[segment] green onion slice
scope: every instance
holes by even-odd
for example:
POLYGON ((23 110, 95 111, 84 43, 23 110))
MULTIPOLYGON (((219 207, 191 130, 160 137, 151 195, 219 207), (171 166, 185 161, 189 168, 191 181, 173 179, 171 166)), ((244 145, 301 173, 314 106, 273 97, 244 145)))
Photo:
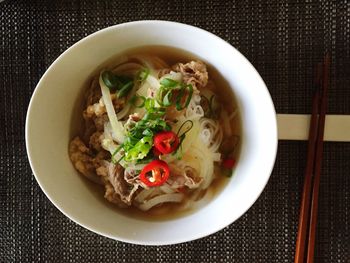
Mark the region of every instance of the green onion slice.
POLYGON ((128 82, 122 86, 122 87, 117 93, 117 98, 120 98, 126 96, 132 88, 133 86, 133 81, 130 81, 128 82))
POLYGON ((193 88, 191 84, 187 85, 181 89, 178 97, 176 101, 176 108, 178 111, 182 110, 188 106, 192 97, 193 93, 193 88), (187 97, 185 102, 182 106, 182 102, 181 104, 183 97, 186 95, 185 92, 188 91, 187 97))
POLYGON ((145 102, 145 105, 144 105, 147 111, 149 112, 153 112, 155 107, 155 101, 153 99, 149 98, 147 98, 145 102))
POLYGON ((173 88, 177 86, 178 84, 179 86, 179 82, 176 81, 172 79, 168 78, 165 78, 161 80, 160 83, 163 86, 169 88, 173 88))
POLYGON ((146 80, 150 73, 150 69, 149 68, 146 68, 142 69, 139 73, 139 79, 141 82, 146 80))
POLYGON ((163 99, 163 105, 166 106, 170 106, 171 104, 172 90, 169 90, 166 94, 163 99))
POLYGON ((117 88, 120 83, 113 73, 110 71, 104 71, 101 76, 104 83, 110 90, 113 89, 117 88))

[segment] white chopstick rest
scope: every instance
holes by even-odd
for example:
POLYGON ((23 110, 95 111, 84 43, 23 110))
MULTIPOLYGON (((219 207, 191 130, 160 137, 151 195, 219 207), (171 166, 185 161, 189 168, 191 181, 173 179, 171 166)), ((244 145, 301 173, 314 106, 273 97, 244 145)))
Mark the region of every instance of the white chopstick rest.
MULTIPOLYGON (((277 114, 278 132, 278 136, 279 140, 308 140, 309 124, 311 116, 312 115, 293 114, 277 114)), ((350 142, 350 115, 326 115, 325 126, 324 141, 346 142, 350 142)))

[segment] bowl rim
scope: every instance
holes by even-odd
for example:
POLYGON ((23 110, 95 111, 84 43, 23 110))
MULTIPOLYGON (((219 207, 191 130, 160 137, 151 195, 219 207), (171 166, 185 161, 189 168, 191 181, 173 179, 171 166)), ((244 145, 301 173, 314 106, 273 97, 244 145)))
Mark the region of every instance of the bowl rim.
POLYGON ((260 196, 268 182, 275 164, 277 153, 278 144, 277 129, 277 124, 276 113, 272 98, 266 85, 259 73, 246 57, 230 44, 218 36, 210 32, 199 27, 178 22, 162 20, 138 20, 114 25, 101 29, 84 37, 68 48, 55 59, 46 70, 37 84, 31 96, 27 111, 25 125, 25 142, 28 159, 35 178, 41 189, 52 204, 68 218, 79 225, 95 233, 115 240, 133 244, 144 245, 169 245, 187 242, 199 239, 208 236, 221 230, 237 220, 248 211, 260 196), (192 235, 191 238, 186 237, 168 241, 167 243, 154 241, 151 242, 131 237, 129 238, 116 237, 106 232, 97 230, 92 226, 88 224, 80 222, 76 217, 68 212, 56 202, 50 194, 45 189, 40 178, 37 173, 31 157, 31 148, 32 146, 28 138, 30 131, 31 110, 35 100, 36 95, 43 87, 42 83, 47 76, 50 69, 60 62, 63 57, 88 39, 93 38, 97 35, 119 28, 131 26, 144 25, 146 24, 150 25, 155 24, 172 25, 198 31, 204 33, 220 42, 233 52, 248 64, 253 71, 255 71, 256 76, 265 88, 264 90, 267 94, 268 106, 273 113, 273 127, 270 127, 272 133, 276 136, 271 147, 271 156, 273 153, 273 157, 266 171, 269 174, 265 178, 264 182, 259 186, 260 190, 256 192, 255 196, 249 205, 234 217, 230 218, 230 223, 226 225, 226 223, 218 225, 218 227, 211 231, 202 231, 192 235))

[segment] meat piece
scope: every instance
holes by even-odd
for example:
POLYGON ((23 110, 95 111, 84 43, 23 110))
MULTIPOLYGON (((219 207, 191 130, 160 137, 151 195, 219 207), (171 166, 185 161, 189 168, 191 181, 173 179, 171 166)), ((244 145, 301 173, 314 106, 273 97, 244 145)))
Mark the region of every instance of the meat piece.
POLYGON ((194 189, 199 187, 203 180, 193 168, 188 166, 183 167, 182 165, 170 164, 171 175, 170 176, 168 180, 168 184, 169 184, 171 188, 175 189, 180 188, 186 186, 191 189, 194 189))
POLYGON ((129 183, 130 184, 137 184, 141 185, 141 182, 139 177, 139 173, 137 173, 134 169, 126 168, 124 173, 124 177, 125 181, 129 183))
POLYGON ((203 88, 207 85, 208 81, 208 74, 206 66, 203 62, 199 61, 192 61, 186 64, 180 63, 175 64, 172 68, 174 71, 182 73, 183 77, 183 81, 187 84, 191 84, 195 90, 197 89, 203 88))
POLYGON ((120 198, 120 196, 116 193, 114 188, 111 183, 107 182, 105 182, 105 193, 104 197, 110 202, 115 204, 119 207, 121 208, 125 208, 129 206, 130 205, 125 204, 120 198))
POLYGON ((75 168, 82 174, 92 181, 97 183, 101 183, 101 182, 100 178, 96 175, 95 170, 96 165, 94 163, 94 159, 90 150, 83 142, 79 137, 75 137, 71 142, 69 146, 69 155, 72 162, 75 168))
POLYGON ((104 131, 104 127, 105 123, 109 121, 107 114, 106 114, 102 115, 103 116, 93 118, 94 123, 97 131, 102 131, 100 132, 104 131))
POLYGON ((110 159, 110 153, 101 148, 101 149, 96 155, 93 159, 93 164, 96 170, 103 165, 104 165, 104 163, 106 159, 110 159))
POLYGON ((198 188, 201 183, 202 183, 203 179, 198 174, 198 172, 191 167, 186 167, 184 171, 183 175, 185 179, 185 185, 189 187, 191 189, 198 188))
POLYGON ((114 203, 121 207, 131 206, 134 196, 134 195, 138 189, 139 185, 137 184, 130 184, 125 181, 124 176, 124 171, 123 167, 118 164, 116 166, 112 163, 108 163, 107 172, 108 170, 108 175, 105 179, 105 186, 106 190, 105 194, 105 198, 109 201, 114 203))
MULTIPOLYGON (((95 117, 99 117, 105 114, 106 112, 106 108, 102 97, 101 97, 98 102, 95 103, 87 106, 86 110, 83 113, 84 118, 87 119, 95 117)), ((115 111, 118 112, 123 108, 126 102, 126 98, 125 97, 121 98, 118 99, 116 95, 115 94, 111 94, 111 98, 114 106, 115 111)))
POLYGON ((140 119, 141 121, 141 119, 138 113, 134 113, 130 115, 129 114, 129 118, 136 122, 138 122, 140 119))
POLYGON ((102 150, 101 143, 101 138, 102 132, 98 131, 94 133, 93 133, 90 138, 89 143, 91 148, 93 148, 98 151, 101 151, 102 150))
POLYGON ((100 100, 98 102, 88 106, 87 107, 83 114, 84 114, 84 118, 91 118, 95 116, 99 117, 105 113, 106 113, 106 109, 102 98, 100 98, 100 100))
POLYGON ((100 176, 104 178, 107 178, 108 176, 108 170, 106 166, 104 165, 101 166, 97 168, 96 167, 96 172, 98 176, 100 176))

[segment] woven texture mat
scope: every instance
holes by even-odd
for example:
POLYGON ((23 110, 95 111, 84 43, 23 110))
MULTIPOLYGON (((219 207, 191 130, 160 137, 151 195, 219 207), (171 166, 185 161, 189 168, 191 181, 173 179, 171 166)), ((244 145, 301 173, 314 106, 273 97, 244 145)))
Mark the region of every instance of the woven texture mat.
MULTIPOLYGON (((248 212, 232 225, 213 235, 196 241, 172 246, 156 247, 137 246, 111 240, 88 231, 69 220, 54 207, 41 191, 32 174, 25 151, 24 128, 26 112, 30 97, 40 77, 57 56, 74 43, 89 34, 105 27, 123 22, 144 19, 157 19, 177 21, 198 26, 214 33, 231 43, 243 53, 259 71, 266 83, 279 113, 309 113, 311 105, 311 70, 314 64, 321 60, 325 51, 330 50, 333 60, 329 112, 336 114, 350 114, 350 1, 286 1, 214 1, 207 0, 181 1, 97 1, 24 1, 6 0, 0 4, 0 211, 0 262, 250 262, 293 262, 303 172, 305 164, 306 142, 280 142, 276 164, 269 183, 259 199, 248 212)), ((325 143, 324 167, 321 184, 316 250, 316 262, 350 262, 350 143, 325 143)))

